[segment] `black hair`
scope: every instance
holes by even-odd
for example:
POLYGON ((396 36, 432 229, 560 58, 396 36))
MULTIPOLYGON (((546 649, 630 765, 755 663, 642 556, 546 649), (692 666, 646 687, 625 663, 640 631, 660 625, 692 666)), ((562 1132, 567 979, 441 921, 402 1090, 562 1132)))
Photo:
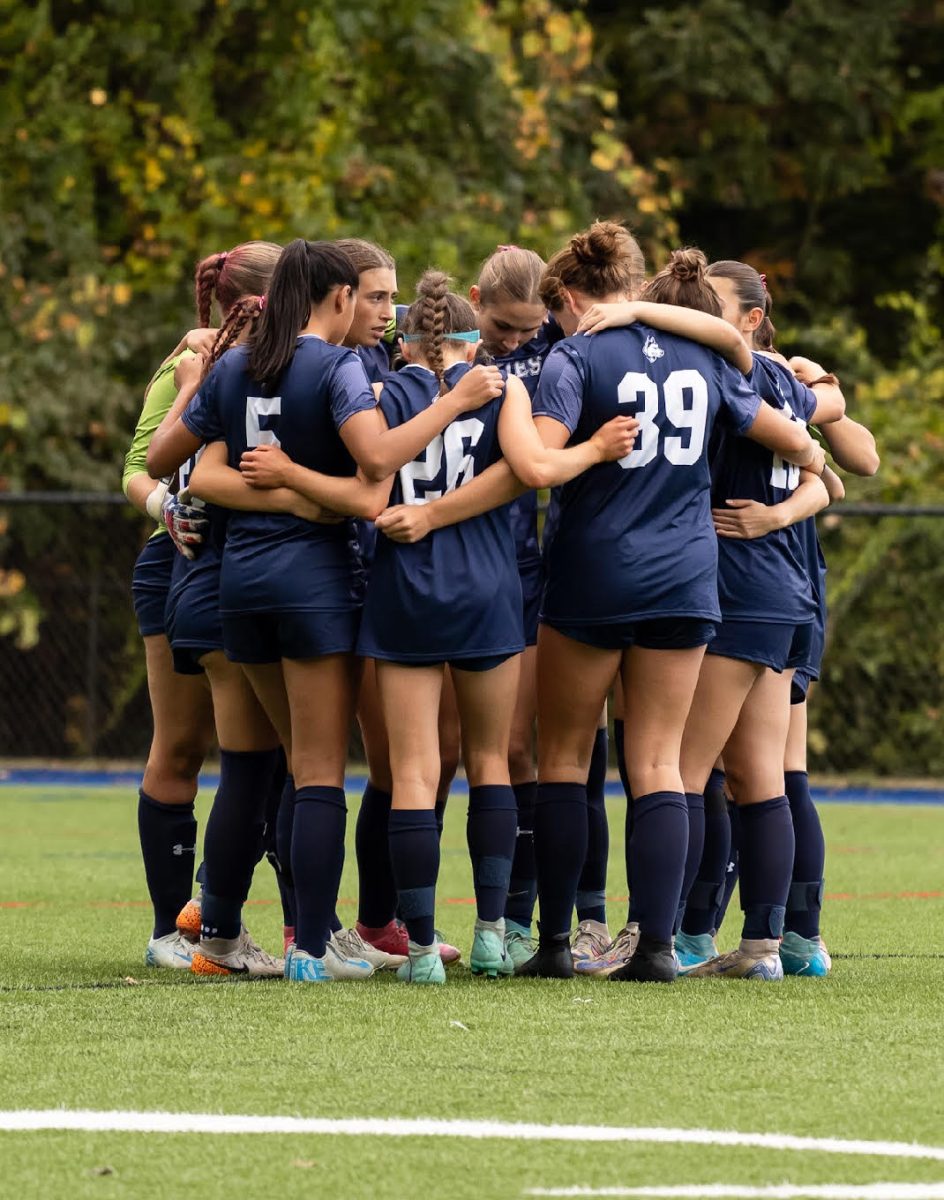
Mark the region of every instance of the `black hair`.
POLYGON ((312 242, 297 238, 285 248, 278 260, 267 292, 264 309, 251 344, 247 370, 252 378, 267 387, 274 387, 294 356, 298 333, 309 321, 312 307, 321 304, 335 287, 349 286, 355 292, 358 286, 358 273, 348 256, 332 242, 312 242))

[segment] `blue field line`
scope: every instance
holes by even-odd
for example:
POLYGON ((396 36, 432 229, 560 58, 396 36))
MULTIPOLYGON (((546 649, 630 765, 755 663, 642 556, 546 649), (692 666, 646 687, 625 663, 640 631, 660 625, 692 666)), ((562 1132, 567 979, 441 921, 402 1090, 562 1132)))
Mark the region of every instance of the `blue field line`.
MULTIPOLYGON (((140 786, 141 776, 139 772, 94 770, 77 768, 0 768, 0 786, 73 787, 96 788, 106 786, 135 790, 140 786)), ((818 788, 814 786, 813 796, 820 803, 859 804, 888 804, 912 806, 944 806, 944 788, 893 788, 873 787, 818 788)), ((353 792, 362 790, 366 783, 366 775, 353 773, 346 778, 346 789, 353 792)), ((200 776, 201 789, 214 789, 220 780, 218 774, 208 772, 200 776)), ((622 787, 617 779, 607 780, 606 791, 607 796, 622 796, 622 787)), ((460 795, 468 792, 467 780, 460 777, 455 780, 452 790, 460 795)))

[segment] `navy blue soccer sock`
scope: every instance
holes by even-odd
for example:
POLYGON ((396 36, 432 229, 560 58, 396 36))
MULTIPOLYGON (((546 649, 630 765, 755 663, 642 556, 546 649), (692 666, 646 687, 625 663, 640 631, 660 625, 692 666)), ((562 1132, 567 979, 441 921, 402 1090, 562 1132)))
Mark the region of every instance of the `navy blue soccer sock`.
POLYGON ((388 828, 391 805, 391 794, 368 781, 363 794, 356 824, 355 843, 359 884, 358 919, 366 928, 377 929, 384 927, 394 918, 396 907, 396 889, 390 859, 388 828))
POLYGON ((472 866, 477 913, 480 920, 493 922, 502 918, 508 893, 517 829, 517 806, 511 785, 484 785, 470 787, 467 823, 467 839, 472 866))
POLYGON ((411 810, 392 809, 389 816, 389 853, 397 889, 398 912, 406 925, 410 939, 418 945, 429 946, 435 941, 435 893, 440 861, 440 841, 433 809, 411 810))
POLYGON ((705 826, 703 851, 697 875, 689 890, 682 925, 683 932, 690 935, 715 933, 718 907, 724 894, 726 876, 731 853, 731 823, 724 788, 724 772, 714 769, 711 773, 704 795, 705 826))
POLYGON ((739 877, 739 851, 741 835, 740 812, 738 806, 732 802, 728 802, 727 806, 730 824, 731 846, 728 863, 726 867, 724 889, 715 915, 714 928, 716 932, 720 930, 735 889, 738 885, 739 877))
POLYGON ((147 884, 154 911, 154 938, 161 937, 174 931, 178 914, 191 897, 197 833, 193 802, 181 806, 161 803, 140 789, 138 809, 138 828, 147 884))
POLYGON ((819 936, 825 860, 825 841, 819 815, 811 796, 808 773, 804 771, 785 772, 785 787, 795 833, 795 853, 793 871, 784 928, 802 937, 811 939, 819 936))
POLYGON ((441 840, 444 827, 444 818, 448 797, 441 800, 437 800, 434 807, 435 820, 438 834, 441 840))
POLYGON ((702 860, 705 842, 706 815, 704 795, 700 793, 685 793, 689 820, 688 844, 679 905, 673 932, 677 933, 681 928, 687 902, 691 890, 697 879, 702 860))
POLYGON ((534 846, 540 914, 539 930, 542 942, 570 932, 578 882, 586 857, 588 836, 587 789, 585 783, 539 783, 537 787, 534 828, 534 846))
POLYGON ((275 850, 280 864, 279 877, 280 892, 282 897, 284 925, 294 929, 296 918, 296 911, 294 889, 291 867, 291 850, 295 803, 294 777, 287 772, 284 781, 275 823, 275 850))
POLYGON ((606 890, 609 844, 609 834, 605 800, 605 789, 608 760, 608 735, 605 727, 596 732, 587 784, 588 820, 588 839, 586 856, 578 884, 576 899, 577 922, 591 920, 606 925, 606 890))
POLYGON ((777 939, 782 935, 785 910, 792 875, 795 843, 788 799, 783 795, 755 804, 739 806, 740 818, 740 837, 739 860, 741 907, 744 913, 743 939, 777 939))
MULTIPOLYGON (((283 749, 279 746, 277 765, 269 791, 265 814, 264 847, 265 854, 274 871, 279 892, 283 918, 283 928, 294 928, 294 898, 288 864, 281 860, 278 853, 278 835, 279 815, 286 792, 286 782, 289 778, 286 757, 283 749)), ((291 791, 292 799, 294 795, 294 785, 292 782, 291 791)))
POLYGON ((517 808, 517 831, 508 893, 504 913, 505 918, 524 928, 530 928, 532 921, 537 892, 533 831, 534 827, 534 813, 537 784, 533 782, 526 782, 512 786, 517 808))
POLYGON ((345 793, 342 788, 322 786, 307 786, 296 789, 291 855, 296 907, 295 941, 298 948, 320 958, 324 955, 326 942, 333 924, 344 858, 344 840, 346 821, 345 793))
MULTIPOLYGON (((255 866, 260 857, 266 804, 271 783, 278 764, 278 750, 238 752, 220 750, 220 781, 207 822, 204 841, 205 875, 205 892, 215 897, 224 897, 244 903, 248 895, 255 866)), ((235 932, 220 932, 214 936, 235 937, 238 932, 238 920, 235 932)))
POLYGON ((670 943, 678 910, 687 854, 689 810, 684 793, 664 791, 649 794, 633 800, 632 837, 627 839, 627 874, 632 879, 631 908, 632 918, 639 922, 641 934, 663 943, 670 943))

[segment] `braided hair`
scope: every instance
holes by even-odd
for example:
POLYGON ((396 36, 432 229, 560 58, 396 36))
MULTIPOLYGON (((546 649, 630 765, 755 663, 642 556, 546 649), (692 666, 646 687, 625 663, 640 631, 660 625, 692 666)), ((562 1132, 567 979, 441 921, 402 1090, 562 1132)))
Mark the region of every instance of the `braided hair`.
POLYGON ((416 298, 406 313, 403 323, 403 334, 420 334, 420 351, 437 378, 440 396, 447 390, 444 381, 445 367, 443 344, 447 335, 474 330, 479 326, 474 310, 468 301, 450 290, 451 279, 443 271, 428 269, 417 284, 416 298))

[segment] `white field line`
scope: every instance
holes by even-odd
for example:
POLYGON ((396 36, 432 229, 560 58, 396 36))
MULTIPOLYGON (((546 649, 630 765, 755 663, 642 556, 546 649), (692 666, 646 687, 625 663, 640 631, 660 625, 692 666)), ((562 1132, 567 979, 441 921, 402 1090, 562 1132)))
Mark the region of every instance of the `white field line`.
POLYGON ((431 1118, 332 1118, 145 1111, 102 1111, 54 1109, 0 1111, 0 1131, 61 1130, 104 1132, 238 1134, 303 1134, 403 1137, 418 1136, 475 1139, 538 1141, 685 1144, 759 1148, 772 1150, 944 1161, 944 1148, 904 1142, 858 1140, 701 1129, 510 1123, 493 1120, 447 1120, 431 1118))
POLYGON ((546 1189, 530 1189, 523 1194, 534 1197, 633 1197, 650 1200, 738 1200, 939 1200, 944 1197, 944 1184, 880 1183, 864 1185, 777 1185, 758 1187, 718 1184, 672 1186, 664 1187, 614 1187, 594 1188, 577 1186, 568 1188, 546 1189))

